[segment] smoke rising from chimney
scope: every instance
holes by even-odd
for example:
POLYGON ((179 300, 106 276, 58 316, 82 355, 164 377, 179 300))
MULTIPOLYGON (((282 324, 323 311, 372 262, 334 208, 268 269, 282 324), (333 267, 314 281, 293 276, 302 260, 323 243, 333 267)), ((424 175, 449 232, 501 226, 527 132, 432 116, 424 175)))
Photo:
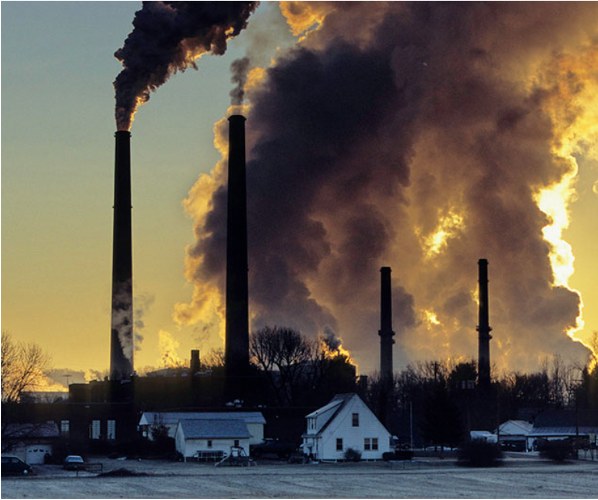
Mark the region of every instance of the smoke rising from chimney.
MULTIPOLYGON (((381 264, 400 269, 392 288, 398 358, 396 367, 407 361, 476 355, 476 261, 481 253, 492 262, 493 325, 500 331, 493 343, 493 360, 498 368, 533 369, 555 352, 584 362, 587 351, 564 334, 574 326, 580 311, 580 295, 564 286, 555 286, 550 258, 554 247, 544 239, 543 230, 550 220, 538 207, 536 193, 559 182, 573 167, 557 145, 591 138, 579 126, 588 122, 598 82, 589 70, 597 57, 598 5, 589 3, 535 5, 527 3, 386 3, 382 4, 318 2, 309 4, 309 19, 325 19, 294 49, 278 59, 260 86, 247 91, 251 105, 247 168, 251 330, 267 324, 284 324, 316 336, 327 324, 343 335, 345 345, 365 368, 375 368, 378 346, 364 333, 378 328, 379 284, 375 277, 381 264)), ((187 275, 197 286, 186 317, 201 322, 201 315, 191 314, 222 293, 226 206, 220 167, 210 176, 201 176, 185 203, 196 220, 197 241, 189 251, 187 275)))
POLYGON ((116 97, 116 121, 118 130, 129 130, 137 107, 149 100, 151 93, 164 83, 173 74, 191 67, 197 70, 195 61, 205 53, 221 55, 227 50, 227 40, 239 34, 246 26, 249 17, 256 7, 258 2, 217 2, 153 1, 143 3, 142 9, 136 12, 133 22, 134 28, 125 41, 123 47, 117 50, 114 55, 122 63, 123 69, 114 82, 116 97))
POLYGON ((242 105, 245 92, 245 86, 247 82, 248 73, 250 61, 251 60, 247 57, 235 60, 231 65, 231 82, 237 85, 230 91, 231 101, 231 105, 242 105))

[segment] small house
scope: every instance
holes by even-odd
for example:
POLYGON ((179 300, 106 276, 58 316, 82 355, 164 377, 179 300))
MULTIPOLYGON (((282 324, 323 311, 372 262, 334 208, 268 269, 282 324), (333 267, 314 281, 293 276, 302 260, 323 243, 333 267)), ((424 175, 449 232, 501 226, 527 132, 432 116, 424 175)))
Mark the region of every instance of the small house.
POLYGON ((391 451, 390 441, 391 435, 374 414, 357 394, 351 393, 337 395, 326 405, 307 415, 307 429, 303 436, 303 452, 318 460, 344 460, 346 451, 351 449, 361 454, 361 458, 365 460, 377 460, 382 458, 383 453, 391 451))
POLYGON ((263 442, 264 436, 264 427, 266 420, 261 412, 231 411, 226 412, 144 412, 142 415, 138 424, 143 436, 151 440, 152 438, 152 429, 159 426, 164 426, 168 431, 168 436, 174 438, 179 421, 184 420, 211 419, 239 419, 245 422, 247 428, 250 434, 250 444, 258 444, 263 442))
POLYGON ((250 434, 245 422, 240 419, 181 419, 178 423, 175 434, 175 444, 177 452, 181 454, 185 461, 190 458, 202 460, 215 460, 229 455, 232 449, 243 449, 246 455, 249 455, 250 434))

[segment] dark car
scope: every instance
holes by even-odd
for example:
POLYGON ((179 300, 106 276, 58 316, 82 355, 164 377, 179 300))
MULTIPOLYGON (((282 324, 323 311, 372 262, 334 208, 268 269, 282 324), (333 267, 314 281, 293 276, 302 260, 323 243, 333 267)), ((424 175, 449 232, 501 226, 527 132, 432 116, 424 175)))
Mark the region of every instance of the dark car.
POLYGON ((78 471, 81 470, 85 470, 86 465, 82 457, 78 455, 70 455, 65 458, 63 465, 64 470, 74 470, 78 471))
POLYGON ((31 470, 31 466, 30 466, 17 457, 13 456, 2 456, 1 468, 1 472, 2 476, 15 475, 26 475, 30 474, 31 470))

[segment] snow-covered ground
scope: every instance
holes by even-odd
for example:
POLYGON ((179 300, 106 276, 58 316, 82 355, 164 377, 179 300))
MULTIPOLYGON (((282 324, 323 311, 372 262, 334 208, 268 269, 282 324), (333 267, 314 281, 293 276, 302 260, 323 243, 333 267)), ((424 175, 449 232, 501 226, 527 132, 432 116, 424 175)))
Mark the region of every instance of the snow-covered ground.
POLYGON ((457 467, 453 460, 433 460, 391 465, 383 462, 293 465, 260 461, 256 467, 216 467, 212 464, 180 463, 163 461, 95 460, 103 463, 105 472, 122 468, 135 472, 144 472, 149 476, 115 477, 98 477, 94 474, 63 471, 59 466, 36 466, 34 476, 27 478, 2 478, 2 498, 368 498, 598 498, 598 461, 558 464, 527 458, 518 459, 508 458, 502 467, 489 469, 474 469, 457 467))

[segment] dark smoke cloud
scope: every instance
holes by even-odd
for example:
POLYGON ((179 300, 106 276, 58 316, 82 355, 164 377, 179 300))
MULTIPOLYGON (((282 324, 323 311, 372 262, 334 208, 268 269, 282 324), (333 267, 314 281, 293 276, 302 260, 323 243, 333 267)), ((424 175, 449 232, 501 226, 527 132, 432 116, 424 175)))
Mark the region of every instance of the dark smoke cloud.
POLYGON ((123 47, 116 51, 115 56, 122 63, 124 68, 114 82, 116 94, 116 118, 118 130, 129 130, 137 106, 149 99, 150 93, 163 84, 172 74, 196 66, 194 61, 201 55, 209 52, 220 56, 226 51, 228 39, 237 35, 246 27, 249 16, 257 6, 257 2, 194 2, 174 1, 155 2, 143 2, 143 8, 136 12, 133 24, 134 28, 125 41, 123 47))
POLYGON ((237 85, 230 92, 232 106, 233 105, 241 105, 243 102, 249 67, 250 63, 250 59, 247 57, 235 60, 231 65, 231 82, 237 85))
POLYGON ((142 331, 145 327, 144 318, 145 314, 149 309, 155 300, 155 296, 151 294, 143 293, 135 296, 133 303, 134 303, 134 311, 133 315, 134 321, 134 327, 133 331, 134 337, 134 351, 140 351, 142 347, 141 345, 144 339, 142 331))
MULTIPOLYGON (((382 3, 310 4, 327 12, 322 27, 268 70, 266 81, 248 96, 253 106, 246 125, 251 136, 247 177, 248 193, 250 296, 254 329, 267 324, 288 325, 314 336, 328 325, 343 336, 345 346, 366 370, 378 367, 379 267, 392 266, 394 323, 398 341, 395 353, 400 361, 461 356, 467 360, 477 353, 477 307, 472 293, 477 289, 477 260, 483 256, 490 261, 490 310, 494 339, 491 343, 492 361, 512 369, 531 369, 556 352, 582 360, 586 351, 562 333, 576 323, 579 295, 563 287, 553 287, 548 245, 541 236, 547 219, 534 202, 534 191, 558 181, 565 169, 551 151, 557 128, 547 109, 554 91, 538 78, 556 54, 574 52, 597 35, 597 4, 459 3, 382 3), (443 227, 449 238, 435 250, 427 238, 443 227)), ((195 230, 199 237, 189 255, 202 258, 193 276, 222 286, 226 235, 226 193, 223 185, 212 194, 211 209, 195 230)))

